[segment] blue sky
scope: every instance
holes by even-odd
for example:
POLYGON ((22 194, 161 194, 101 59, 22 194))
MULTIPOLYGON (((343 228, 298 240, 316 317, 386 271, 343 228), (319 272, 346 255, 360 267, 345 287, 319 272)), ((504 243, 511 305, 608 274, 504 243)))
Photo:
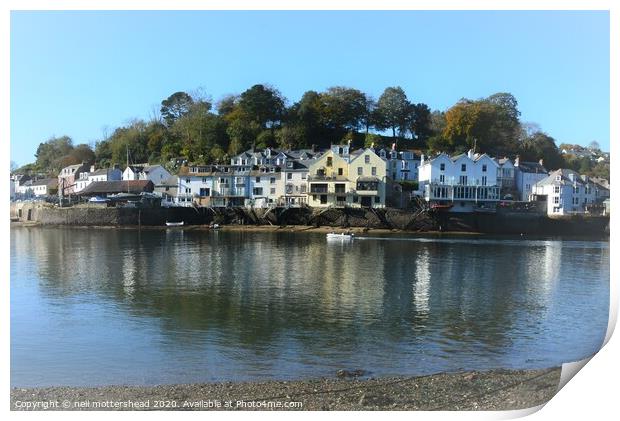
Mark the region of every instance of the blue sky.
POLYGON ((478 11, 350 11, 300 12, 131 11, 34 12, 24 11, 11 13, 11 159, 21 165, 33 161, 38 144, 52 136, 70 135, 76 143, 91 143, 102 138, 105 126, 109 132, 133 118, 148 118, 152 109, 173 92, 201 87, 216 100, 227 93, 240 93, 256 83, 268 83, 279 89, 292 104, 307 90, 321 90, 337 85, 353 86, 377 98, 386 86, 402 86, 411 101, 427 103, 432 109, 446 110, 462 97, 476 99, 498 92, 510 92, 518 99, 523 121, 535 122, 559 142, 587 144, 596 139, 604 150, 609 150, 609 16, 607 12, 513 11, 482 12, 478 11))

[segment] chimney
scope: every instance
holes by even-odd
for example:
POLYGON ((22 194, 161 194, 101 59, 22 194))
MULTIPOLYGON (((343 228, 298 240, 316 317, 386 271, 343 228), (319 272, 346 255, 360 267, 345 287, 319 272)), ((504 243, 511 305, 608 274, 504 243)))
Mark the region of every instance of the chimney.
POLYGON ((393 143, 392 146, 392 151, 396 150, 396 143, 393 143))
POLYGON ((420 163, 420 165, 423 165, 425 161, 425 155, 423 154, 421 154, 420 163))
POLYGON ((539 164, 542 166, 544 166, 544 163, 542 157, 539 161, 539 164))
POLYGON ((94 172, 95 170, 95 166, 93 165, 91 165, 90 170, 90 172, 94 172))
POLYGON ((471 148, 469 151, 468 149, 467 156, 468 158, 472 159, 473 157, 473 151, 471 148))
POLYGON ((314 154, 316 151, 316 144, 312 144, 311 146, 311 150, 314 154))
POLYGON ((520 157, 521 156, 517 155, 516 154, 515 163, 514 165, 518 167, 520 164, 520 157))

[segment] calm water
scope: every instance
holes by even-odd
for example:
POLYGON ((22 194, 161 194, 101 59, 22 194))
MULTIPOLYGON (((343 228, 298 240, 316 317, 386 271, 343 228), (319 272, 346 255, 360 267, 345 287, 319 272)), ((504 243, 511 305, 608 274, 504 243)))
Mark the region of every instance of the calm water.
POLYGON ((595 353, 602 344, 608 320, 609 286, 609 243, 600 241, 497 239, 425 239, 385 238, 365 239, 346 245, 327 243, 323 234, 144 231, 44 228, 13 228, 11 232, 11 384, 17 386, 191 383, 204 381, 286 379, 332 376, 337 369, 366 369, 374 375, 423 374, 464 369, 517 368, 542 368, 580 359, 595 353))

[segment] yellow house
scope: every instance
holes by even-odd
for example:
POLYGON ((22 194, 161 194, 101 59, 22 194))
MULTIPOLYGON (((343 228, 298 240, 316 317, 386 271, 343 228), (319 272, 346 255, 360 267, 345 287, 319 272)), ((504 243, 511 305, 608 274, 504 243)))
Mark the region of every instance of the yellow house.
POLYGON ((314 207, 326 207, 330 206, 341 207, 385 207, 387 172, 387 162, 376 155, 372 149, 360 150, 350 153, 348 145, 335 145, 309 167, 308 184, 308 205, 314 207))

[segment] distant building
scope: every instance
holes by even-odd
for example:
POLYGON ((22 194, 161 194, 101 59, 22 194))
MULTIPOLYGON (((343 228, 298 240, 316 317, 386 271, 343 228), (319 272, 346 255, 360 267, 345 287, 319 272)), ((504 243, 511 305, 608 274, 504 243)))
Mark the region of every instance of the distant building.
POLYGON ((80 164, 72 165, 66 167, 61 170, 58 176, 58 184, 59 194, 62 196, 66 196, 71 195, 76 193, 77 181, 80 180, 80 176, 81 174, 89 171, 90 167, 85 163, 80 164))
POLYGON ((168 179, 171 175, 162 165, 151 165, 145 164, 143 165, 131 165, 126 167, 122 174, 122 180, 149 180, 156 184, 168 179))
POLYGON ((31 187, 33 195, 37 197, 41 198, 57 194, 58 184, 58 179, 54 178, 45 178, 47 179, 42 179, 32 182, 31 187))

